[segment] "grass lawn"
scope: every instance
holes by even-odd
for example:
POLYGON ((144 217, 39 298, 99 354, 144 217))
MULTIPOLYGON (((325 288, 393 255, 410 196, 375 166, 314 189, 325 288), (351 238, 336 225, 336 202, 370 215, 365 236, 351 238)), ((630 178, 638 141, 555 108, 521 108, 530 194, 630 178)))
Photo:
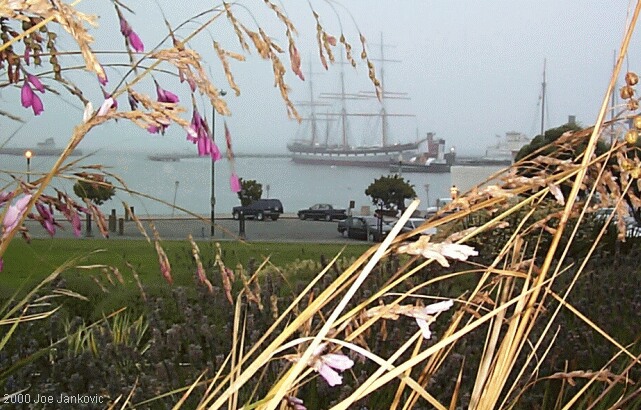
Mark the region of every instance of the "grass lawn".
MULTIPOLYGON (((30 245, 19 239, 12 241, 4 256, 4 270, 0 275, 0 299, 6 299, 22 286, 26 292, 69 259, 80 258, 74 266, 62 274, 66 287, 89 297, 95 303, 105 298, 106 289, 110 294, 106 299, 112 299, 109 305, 121 303, 127 304, 127 300, 139 292, 132 273, 126 262, 133 266, 144 286, 151 291, 166 292, 169 288, 160 272, 158 259, 154 245, 143 240, 67 239, 34 239, 30 245), (125 285, 118 284, 113 274, 107 275, 101 268, 81 269, 76 266, 106 265, 116 267, 125 279, 125 285)), ((256 267, 267 256, 274 265, 281 267, 297 260, 310 260, 319 261, 323 254, 328 260, 343 250, 344 257, 358 257, 367 249, 368 245, 315 244, 303 243, 256 243, 220 242, 223 262, 233 270, 239 263, 245 267, 252 258, 256 261, 256 267)), ((193 286, 195 270, 190 244, 186 241, 163 241, 162 245, 172 265, 172 275, 175 285, 193 286)), ((210 242, 199 242, 201 257, 208 276, 212 277, 216 251, 215 244, 210 242)))

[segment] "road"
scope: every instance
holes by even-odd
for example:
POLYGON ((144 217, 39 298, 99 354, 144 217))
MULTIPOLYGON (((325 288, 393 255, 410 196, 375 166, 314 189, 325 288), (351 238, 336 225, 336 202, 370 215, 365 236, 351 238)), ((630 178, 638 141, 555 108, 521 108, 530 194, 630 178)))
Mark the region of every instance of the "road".
MULTIPOLYGON (((249 241, 300 242, 351 243, 364 243, 364 241, 356 240, 342 237, 337 230, 337 221, 332 222, 316 221, 302 221, 294 217, 283 217, 276 221, 267 221, 245 220, 245 239, 249 241)), ((192 218, 156 218, 153 222, 162 239, 185 240, 190 233, 197 240, 210 239, 210 223, 192 218)), ((231 240, 238 239, 239 229, 239 222, 221 215, 216 221, 215 240, 231 240)), ((144 238, 134 221, 123 221, 123 236, 118 231, 110 233, 110 239, 140 239, 144 238)), ((32 237, 37 238, 50 237, 37 221, 27 221, 26 225, 32 237)), ((57 229, 56 237, 73 238, 73 233, 67 220, 55 219, 62 227, 57 229)), ((149 236, 154 237, 149 227, 151 219, 145 218, 140 221, 146 229, 149 236)), ((94 223, 92 233, 94 238, 101 237, 100 233, 94 223)), ((83 220, 83 230, 82 237, 86 237, 85 223, 83 220)))

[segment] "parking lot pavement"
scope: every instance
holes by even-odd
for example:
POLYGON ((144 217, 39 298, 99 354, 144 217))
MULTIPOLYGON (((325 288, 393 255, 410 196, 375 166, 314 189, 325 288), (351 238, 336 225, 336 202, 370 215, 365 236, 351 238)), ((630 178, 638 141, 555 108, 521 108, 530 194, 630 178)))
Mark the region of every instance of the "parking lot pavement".
MULTIPOLYGON (((337 222, 311 221, 304 221, 294 218, 281 218, 276 221, 267 221, 245 220, 245 239, 249 241, 296 242, 360 243, 365 241, 356 240, 342 237, 337 230, 337 222)), ((153 222, 162 239, 183 240, 190 234, 197 240, 210 239, 210 226, 208 221, 206 222, 192 218, 167 218, 149 219, 145 218, 141 220, 149 236, 153 236, 149 226, 150 222, 153 222)), ((233 240, 238 239, 239 231, 239 221, 221 217, 216 219, 215 240, 233 240)), ((144 239, 143 235, 138 229, 135 221, 125 221, 121 236, 116 225, 116 232, 110 232, 110 239, 144 239)), ((50 237, 39 223, 34 221, 27 221, 26 225, 32 237, 37 238, 45 238, 50 237)), ((60 221, 56 219, 62 227, 57 229, 56 237, 73 238, 73 232, 69 223, 65 220, 60 221)), ((102 237, 94 222, 92 229, 92 238, 98 238, 102 237)), ((86 225, 84 220, 82 226, 83 230, 81 238, 86 237, 86 225)))

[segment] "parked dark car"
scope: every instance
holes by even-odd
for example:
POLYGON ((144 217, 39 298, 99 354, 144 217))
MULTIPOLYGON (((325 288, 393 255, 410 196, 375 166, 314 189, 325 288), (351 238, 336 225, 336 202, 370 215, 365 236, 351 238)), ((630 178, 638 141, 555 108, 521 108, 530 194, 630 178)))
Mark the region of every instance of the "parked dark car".
POLYGON ((381 241, 391 231, 393 224, 386 220, 383 220, 382 235, 379 235, 378 226, 378 218, 373 216, 349 216, 344 220, 339 222, 337 229, 339 233, 350 238, 358 239, 362 239, 370 241, 381 241))
POLYGON ((271 218, 275 222, 283 212, 283 207, 281 201, 277 199, 259 199, 246 206, 239 206, 233 207, 232 212, 233 219, 238 220, 242 212, 246 218, 255 218, 261 221, 267 218, 271 218))
POLYGON ((342 220, 347 218, 346 209, 335 209, 332 205, 328 204, 316 204, 309 208, 298 211, 298 215, 299 219, 303 220, 307 219, 320 220, 330 221, 335 220, 342 220))
MULTIPOLYGON (((402 233, 411 232, 418 228, 427 221, 421 218, 409 218, 401 230, 402 233)), ((437 233, 437 228, 427 228, 420 232, 420 235, 433 235, 437 233)), ((418 239, 418 237, 415 238, 418 239)))

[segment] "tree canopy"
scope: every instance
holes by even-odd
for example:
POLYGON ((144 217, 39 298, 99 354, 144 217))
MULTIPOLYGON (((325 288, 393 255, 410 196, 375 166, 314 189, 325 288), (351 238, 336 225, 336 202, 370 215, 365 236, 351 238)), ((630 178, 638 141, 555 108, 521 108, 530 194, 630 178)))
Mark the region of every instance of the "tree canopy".
POLYGON ((365 194, 371 197, 374 205, 381 206, 386 210, 405 210, 405 199, 410 199, 416 197, 415 191, 412 185, 399 175, 390 175, 388 176, 381 176, 381 178, 377 179, 365 190, 365 194))
POLYGON ((244 180, 240 177, 241 190, 237 194, 243 206, 249 205, 252 202, 256 200, 261 199, 263 191, 262 185, 255 180, 244 180))
POLYGON ((90 175, 76 182, 73 187, 74 193, 79 197, 83 199, 87 199, 97 205, 101 205, 112 198, 115 193, 115 189, 112 184, 99 175, 90 175))

